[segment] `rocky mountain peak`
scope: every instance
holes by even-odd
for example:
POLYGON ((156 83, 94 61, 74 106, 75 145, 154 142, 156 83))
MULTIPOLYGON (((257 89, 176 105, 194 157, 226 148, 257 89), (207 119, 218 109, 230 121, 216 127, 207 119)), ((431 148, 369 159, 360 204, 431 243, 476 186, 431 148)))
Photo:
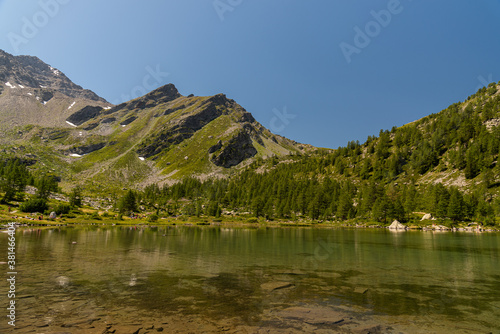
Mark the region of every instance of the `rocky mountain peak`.
POLYGON ((168 102, 173 100, 182 96, 177 89, 174 84, 170 83, 168 84, 163 86, 156 89, 145 95, 145 97, 153 98, 159 100, 158 102, 168 102))
POLYGON ((33 56, 14 56, 4 51, 0 50, 0 83, 11 88, 18 87, 51 89, 59 92, 71 98, 80 98, 98 102, 107 103, 105 100, 93 92, 73 83, 63 72, 47 64, 38 58, 33 56))

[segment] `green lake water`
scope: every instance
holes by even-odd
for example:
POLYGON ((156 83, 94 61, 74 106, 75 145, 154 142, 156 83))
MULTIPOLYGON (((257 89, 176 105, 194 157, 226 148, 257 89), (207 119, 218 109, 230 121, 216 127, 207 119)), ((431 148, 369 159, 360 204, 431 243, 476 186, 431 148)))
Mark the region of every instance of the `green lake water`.
MULTIPOLYGON (((4 319, 0 325, 0 333, 87 333, 102 332, 99 328, 108 324, 142 327, 146 322, 162 323, 167 329, 174 321, 182 333, 182 321, 186 321, 186 333, 211 332, 212 328, 232 332, 293 333, 297 332, 360 333, 364 330, 385 333, 500 333, 500 235, 492 233, 393 232, 380 229, 276 228, 179 227, 89 227, 38 230, 21 228, 17 232, 17 330, 13 331, 4 319)), ((6 254, 7 235, 2 233, 0 237, 0 251, 6 254)), ((1 299, 2 305, 7 306, 7 284, 3 282, 1 299)), ((0 269, 7 273, 7 265, 1 265, 0 269)))

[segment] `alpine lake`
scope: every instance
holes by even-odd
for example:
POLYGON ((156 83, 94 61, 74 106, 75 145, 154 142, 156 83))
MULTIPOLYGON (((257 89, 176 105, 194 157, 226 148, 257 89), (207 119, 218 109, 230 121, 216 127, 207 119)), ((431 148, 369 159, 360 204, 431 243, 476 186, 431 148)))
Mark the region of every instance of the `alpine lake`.
MULTIPOLYGON (((16 234, 16 327, 9 326, 4 315, 0 325, 0 333, 280 333, 500 333, 500 238, 498 233, 479 233, 416 231, 395 232, 384 229, 362 229, 279 227, 168 226, 156 227, 87 225, 79 227, 35 228, 18 228, 16 234)), ((8 286, 4 278, 2 285, 1 305, 6 315, 8 286)), ((0 233, 0 247, 6 254, 8 234, 0 233)), ((7 264, 0 266, 7 276, 7 264)))

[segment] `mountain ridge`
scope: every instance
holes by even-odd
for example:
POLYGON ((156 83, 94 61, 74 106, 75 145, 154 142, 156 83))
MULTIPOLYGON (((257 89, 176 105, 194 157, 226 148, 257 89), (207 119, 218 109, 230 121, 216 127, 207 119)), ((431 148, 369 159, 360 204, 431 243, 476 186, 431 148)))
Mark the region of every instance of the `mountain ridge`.
POLYGON ((222 94, 206 97, 182 96, 173 84, 167 84, 135 99, 113 106, 90 91, 81 89, 56 69, 35 57, 23 56, 14 57, 2 52, 0 59, 0 78, 5 81, 0 92, 0 120, 9 125, 3 132, 1 143, 5 153, 15 151, 15 155, 37 159, 38 167, 62 175, 63 183, 69 185, 75 182, 94 184, 96 189, 168 182, 190 175, 225 177, 234 173, 257 159, 305 152, 314 148, 274 134, 257 122, 253 116, 233 100, 222 94))

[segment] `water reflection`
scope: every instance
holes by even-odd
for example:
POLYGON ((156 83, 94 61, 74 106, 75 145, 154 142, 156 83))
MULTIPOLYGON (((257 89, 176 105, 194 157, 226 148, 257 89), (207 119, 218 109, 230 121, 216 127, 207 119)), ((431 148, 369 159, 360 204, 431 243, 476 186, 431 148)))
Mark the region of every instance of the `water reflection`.
POLYGON ((347 333, 374 321, 404 331, 422 327, 435 332, 443 328, 460 330, 489 330, 496 327, 499 313, 500 288, 498 235, 483 234, 415 232, 393 233, 383 230, 357 230, 290 228, 233 229, 217 227, 160 227, 156 228, 87 226, 80 228, 64 228, 48 230, 18 230, 18 253, 22 303, 19 309, 27 332, 37 326, 66 326, 68 321, 82 318, 96 326, 104 319, 127 323, 127 311, 142 314, 144 318, 173 316, 198 317, 210 323, 237 319, 238 325, 284 328, 294 321, 318 328, 341 329, 347 333), (338 322, 324 322, 321 326, 312 319, 305 320, 306 314, 335 315, 343 318, 338 322), (308 308, 308 312, 296 311, 298 306, 308 308))

